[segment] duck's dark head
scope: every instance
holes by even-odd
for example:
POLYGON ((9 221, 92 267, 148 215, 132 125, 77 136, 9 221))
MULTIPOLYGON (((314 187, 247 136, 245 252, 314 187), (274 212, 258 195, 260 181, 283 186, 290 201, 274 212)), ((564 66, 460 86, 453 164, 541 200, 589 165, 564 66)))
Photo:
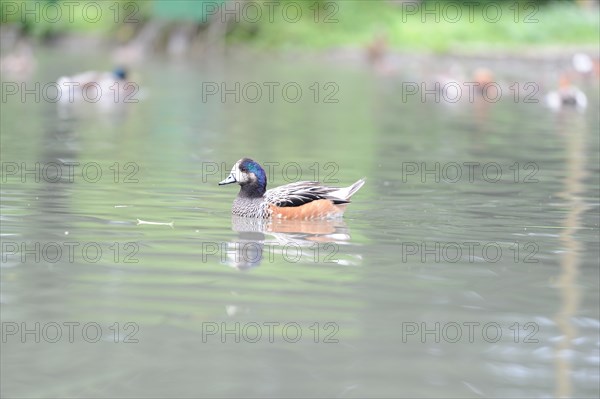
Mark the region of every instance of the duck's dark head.
POLYGON ((113 70, 113 74, 117 79, 121 80, 125 80, 127 76, 127 72, 124 68, 120 67, 118 67, 113 70))
POLYGON ((267 183, 267 179, 265 171, 258 163, 251 159, 247 158, 242 158, 233 167, 229 176, 224 180, 219 183, 219 185, 224 185, 238 182, 237 183, 241 186, 240 195, 243 196, 252 198, 257 197, 262 197, 266 190, 267 183))

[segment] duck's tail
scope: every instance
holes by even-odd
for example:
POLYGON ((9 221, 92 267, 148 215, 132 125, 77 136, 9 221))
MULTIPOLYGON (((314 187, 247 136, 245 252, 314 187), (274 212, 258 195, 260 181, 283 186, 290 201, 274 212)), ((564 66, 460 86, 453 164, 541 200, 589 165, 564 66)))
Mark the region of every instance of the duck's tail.
POLYGON ((362 178, 350 186, 339 189, 331 193, 334 196, 344 200, 344 201, 349 202, 350 198, 365 184, 367 178, 362 178))

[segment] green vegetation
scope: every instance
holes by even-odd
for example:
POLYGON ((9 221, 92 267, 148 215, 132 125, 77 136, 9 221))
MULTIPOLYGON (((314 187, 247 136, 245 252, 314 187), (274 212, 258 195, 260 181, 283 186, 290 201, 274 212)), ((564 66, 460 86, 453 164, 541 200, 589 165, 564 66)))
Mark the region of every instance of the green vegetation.
POLYGON ((18 25, 24 33, 35 38, 47 38, 63 34, 80 33, 95 33, 110 36, 119 36, 124 29, 146 21, 151 15, 152 1, 111 0, 99 1, 86 0, 82 1, 36 0, 23 0, 15 1, 1 0, 0 5, 0 24, 18 25))
POLYGON ((270 1, 266 0, 226 2, 226 10, 218 14, 218 6, 224 0, 146 0, 82 1, 75 4, 57 0, 28 0, 23 2, 3 2, 0 8, 0 22, 21 25, 26 33, 34 37, 42 38, 65 33, 92 32, 127 40, 147 21, 159 19, 173 22, 194 21, 200 25, 226 22, 228 42, 235 44, 247 44, 263 48, 327 49, 334 47, 358 47, 375 45, 410 50, 429 50, 444 52, 465 49, 474 50, 495 48, 516 49, 540 46, 590 45, 598 43, 600 20, 597 3, 562 1, 551 2, 497 1, 459 2, 426 1, 422 2, 403 2, 360 0, 292 0, 270 1), (39 15, 32 14, 31 10, 37 10, 39 15), (58 19, 57 10, 63 14, 58 19), (468 4, 477 3, 477 7, 468 4))
MULTIPOLYGON (((572 2, 553 2, 539 5, 532 3, 500 2, 482 3, 479 7, 470 9, 466 7, 459 9, 444 2, 427 2, 415 7, 415 3, 402 4, 383 1, 348 0, 335 2, 319 1, 319 7, 315 7, 316 2, 310 1, 303 2, 302 17, 295 23, 288 22, 282 12, 275 12, 273 21, 262 21, 256 24, 245 22, 239 23, 230 36, 234 42, 251 42, 256 45, 269 48, 291 47, 326 48, 345 46, 366 46, 373 43, 378 37, 388 45, 397 49, 447 51, 464 48, 475 49, 489 49, 490 47, 517 48, 539 45, 597 44, 600 27, 598 8, 594 5, 588 10, 572 2), (432 9, 432 14, 424 11, 432 9)), ((466 2, 449 2, 455 4, 466 2)))

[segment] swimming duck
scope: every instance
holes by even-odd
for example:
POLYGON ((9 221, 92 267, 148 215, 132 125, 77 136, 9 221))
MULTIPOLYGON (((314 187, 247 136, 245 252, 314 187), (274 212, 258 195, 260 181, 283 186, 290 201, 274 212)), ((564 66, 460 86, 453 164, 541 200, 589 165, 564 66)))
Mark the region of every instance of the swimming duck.
POLYGON ((495 83, 494 80, 494 73, 489 69, 484 67, 480 67, 473 72, 472 79, 477 85, 477 90, 478 88, 480 94, 485 94, 484 87, 491 84, 495 83))
POLYGON ((588 54, 584 53, 575 53, 572 58, 572 65, 576 72, 583 75, 587 74, 592 72, 594 68, 594 63, 592 59, 588 54))
POLYGON ((31 76, 36 66, 36 62, 32 48, 28 43, 22 42, 10 53, 5 56, 0 58, 0 71, 4 75, 13 78, 27 78, 31 76))
POLYGON ((237 183, 242 187, 233 203, 232 214, 240 216, 266 219, 270 218, 289 219, 327 219, 341 217, 350 199, 365 183, 365 178, 361 179, 348 187, 341 188, 324 186, 317 182, 311 181, 301 181, 266 190, 267 178, 265 171, 257 162, 248 158, 241 158, 233 167, 229 176, 218 184, 221 185, 237 183))
POLYGON ((546 97, 546 103, 548 107, 554 110, 558 110, 564 106, 573 106, 580 110, 584 110, 587 106, 587 97, 581 90, 571 84, 569 78, 565 76, 561 76, 559 83, 559 89, 548 93, 546 97))
POLYGON ((92 98, 91 102, 96 102, 98 99, 106 101, 111 101, 120 102, 134 87, 127 84, 127 71, 123 68, 119 67, 110 72, 89 71, 70 76, 63 76, 57 80, 57 84, 61 89, 63 95, 59 98, 63 102, 77 102, 87 98, 82 95, 82 92, 90 87, 95 86, 99 89, 99 94, 93 90, 85 94, 92 98))

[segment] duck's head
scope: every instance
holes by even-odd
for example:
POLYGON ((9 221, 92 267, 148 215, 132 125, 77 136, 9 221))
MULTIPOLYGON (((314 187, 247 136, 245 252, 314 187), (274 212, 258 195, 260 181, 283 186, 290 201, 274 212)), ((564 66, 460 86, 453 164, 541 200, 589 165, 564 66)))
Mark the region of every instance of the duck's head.
POLYGON ((121 80, 125 80, 127 76, 127 72, 124 68, 120 67, 118 67, 113 70, 113 74, 117 79, 121 80))
POLYGON ((266 190, 267 183, 267 179, 265 171, 258 163, 251 159, 247 158, 242 158, 234 165, 228 177, 219 183, 220 186, 237 182, 241 187, 240 193, 242 196, 255 197, 259 197, 263 195, 266 190))

